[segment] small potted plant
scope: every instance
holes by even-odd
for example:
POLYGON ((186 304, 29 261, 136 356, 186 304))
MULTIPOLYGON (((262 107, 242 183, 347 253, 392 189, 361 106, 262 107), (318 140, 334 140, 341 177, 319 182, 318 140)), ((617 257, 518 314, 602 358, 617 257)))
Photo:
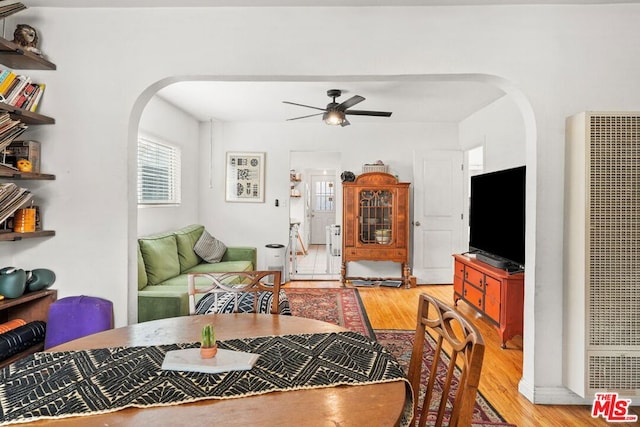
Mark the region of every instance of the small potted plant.
POLYGON ((206 324, 208 325, 203 326, 201 334, 201 343, 200 352, 201 358, 206 359, 215 357, 217 351, 217 347, 214 328, 211 324, 206 324))

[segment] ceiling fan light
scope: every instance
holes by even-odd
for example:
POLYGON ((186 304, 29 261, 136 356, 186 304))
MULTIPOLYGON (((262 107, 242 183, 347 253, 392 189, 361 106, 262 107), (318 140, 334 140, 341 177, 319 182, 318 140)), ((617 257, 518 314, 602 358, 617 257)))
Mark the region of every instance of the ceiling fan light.
POLYGON ((330 111, 326 112, 323 116, 323 119, 327 125, 340 125, 344 122, 345 118, 345 113, 341 111, 337 111, 333 110, 335 111, 330 111))

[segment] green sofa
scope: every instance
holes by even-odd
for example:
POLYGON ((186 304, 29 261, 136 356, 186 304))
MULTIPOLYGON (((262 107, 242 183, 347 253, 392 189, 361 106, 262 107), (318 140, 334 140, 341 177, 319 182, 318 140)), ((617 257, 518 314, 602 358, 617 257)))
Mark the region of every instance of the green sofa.
MULTIPOLYGON (((195 244, 202 234, 205 228, 201 225, 194 224, 175 231, 144 237, 138 239, 138 322, 187 315, 189 314, 188 302, 187 274, 194 272, 206 273, 219 272, 251 271, 255 269, 257 258, 257 250, 253 247, 228 247, 220 263, 208 263, 202 260, 193 250, 195 244)), ((202 281, 202 287, 207 282, 202 281)))

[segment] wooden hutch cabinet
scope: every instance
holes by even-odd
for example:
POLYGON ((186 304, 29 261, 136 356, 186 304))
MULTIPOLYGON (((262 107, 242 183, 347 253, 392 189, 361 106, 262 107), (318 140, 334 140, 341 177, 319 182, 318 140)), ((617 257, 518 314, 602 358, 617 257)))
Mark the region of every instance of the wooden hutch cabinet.
POLYGON ((400 182, 392 175, 380 172, 371 172, 359 175, 354 182, 343 182, 343 237, 341 274, 343 283, 348 279, 357 279, 347 275, 348 262, 366 260, 379 261, 389 261, 401 263, 403 284, 408 287, 410 283, 409 250, 409 184, 400 182))
POLYGON ((517 335, 523 335, 524 289, 524 273, 516 273, 512 274, 476 260, 476 257, 454 254, 454 304, 457 305, 458 300, 462 299, 487 318, 498 330, 501 340, 501 347, 506 349, 506 341, 517 335))

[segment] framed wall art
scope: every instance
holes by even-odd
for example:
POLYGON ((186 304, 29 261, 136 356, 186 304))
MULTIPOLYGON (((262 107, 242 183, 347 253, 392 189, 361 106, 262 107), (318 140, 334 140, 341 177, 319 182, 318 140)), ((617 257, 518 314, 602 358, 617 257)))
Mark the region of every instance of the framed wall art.
POLYGON ((265 152, 226 152, 226 201, 231 202, 264 202, 265 170, 265 152))

